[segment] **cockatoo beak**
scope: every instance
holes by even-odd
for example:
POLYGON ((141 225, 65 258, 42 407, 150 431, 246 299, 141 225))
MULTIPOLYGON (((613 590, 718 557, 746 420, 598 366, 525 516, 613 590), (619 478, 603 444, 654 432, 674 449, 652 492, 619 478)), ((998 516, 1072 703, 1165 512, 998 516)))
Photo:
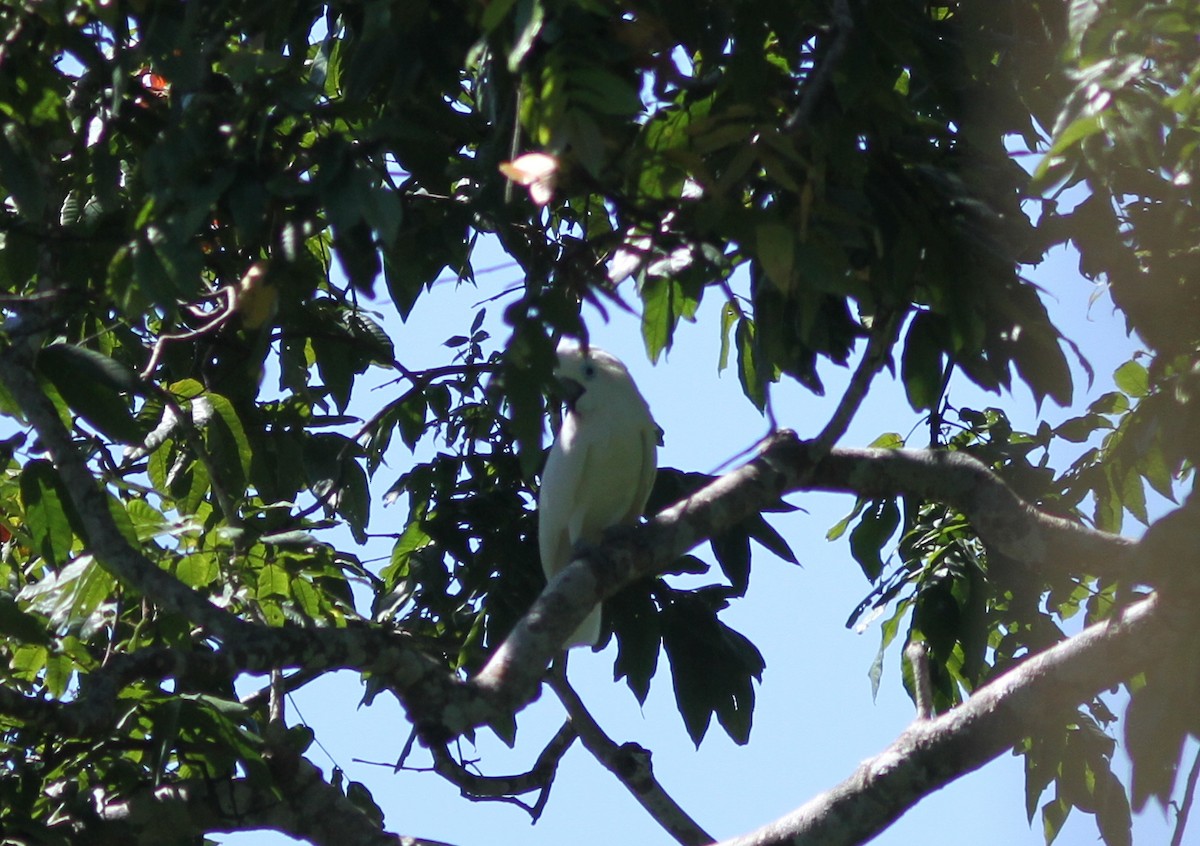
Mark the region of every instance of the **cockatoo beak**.
POLYGON ((565 377, 556 377, 554 380, 555 392, 562 400, 568 410, 573 411, 575 404, 585 392, 585 389, 581 383, 573 379, 565 377))

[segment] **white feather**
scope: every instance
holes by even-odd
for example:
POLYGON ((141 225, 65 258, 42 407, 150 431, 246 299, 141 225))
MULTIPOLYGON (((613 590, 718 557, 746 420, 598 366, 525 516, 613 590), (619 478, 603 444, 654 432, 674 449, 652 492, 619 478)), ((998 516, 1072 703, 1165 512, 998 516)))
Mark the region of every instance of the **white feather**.
MULTIPOLYGON (((566 409, 561 428, 546 463, 539 493, 539 548, 544 572, 549 580, 571 562, 575 544, 597 542, 605 529, 620 524, 636 522, 640 517, 654 481, 657 464, 657 428, 648 406, 621 361, 597 348, 584 349, 570 343, 559 346, 556 377, 565 383, 576 383, 583 391, 566 409)), ((600 636, 600 608, 596 607, 572 636, 565 646, 595 645, 600 636)))

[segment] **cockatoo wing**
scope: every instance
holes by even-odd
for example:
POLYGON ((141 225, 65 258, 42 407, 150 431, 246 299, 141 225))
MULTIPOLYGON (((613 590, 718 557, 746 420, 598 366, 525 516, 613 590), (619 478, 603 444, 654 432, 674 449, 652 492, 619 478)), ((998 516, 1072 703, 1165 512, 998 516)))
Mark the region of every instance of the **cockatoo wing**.
POLYGON ((571 548, 570 525, 583 481, 587 449, 586 445, 576 443, 571 448, 565 448, 561 439, 551 448, 542 476, 538 499, 538 525, 539 548, 544 573, 549 580, 569 562, 571 548))
POLYGON ((628 524, 636 523, 643 514, 645 506, 654 484, 657 471, 657 445, 658 435, 656 430, 650 429, 642 429, 640 440, 640 466, 637 486, 634 492, 631 507, 622 522, 628 524))

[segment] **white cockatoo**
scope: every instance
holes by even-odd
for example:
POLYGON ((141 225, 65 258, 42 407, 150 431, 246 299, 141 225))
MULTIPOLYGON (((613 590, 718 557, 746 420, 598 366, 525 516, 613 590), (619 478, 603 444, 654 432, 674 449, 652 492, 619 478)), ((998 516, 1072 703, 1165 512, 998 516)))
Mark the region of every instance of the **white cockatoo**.
MULTIPOLYGON (((558 347, 558 365, 555 374, 566 400, 562 424, 546 462, 538 498, 540 557, 548 580, 571 562, 573 549, 579 542, 595 543, 606 528, 639 520, 655 479, 659 430, 646 403, 624 365, 617 358, 601 350, 566 341, 558 347)), ((595 645, 600 635, 600 609, 597 605, 567 642, 566 647, 595 645)))

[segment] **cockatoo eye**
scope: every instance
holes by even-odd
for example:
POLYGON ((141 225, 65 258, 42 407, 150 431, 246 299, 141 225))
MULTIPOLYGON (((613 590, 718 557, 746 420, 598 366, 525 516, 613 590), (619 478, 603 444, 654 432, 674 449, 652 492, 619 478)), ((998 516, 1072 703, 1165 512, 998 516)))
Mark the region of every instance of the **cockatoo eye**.
POLYGON ((594 377, 596 373, 596 369, 594 364, 588 363, 583 366, 583 374, 586 378, 590 378, 594 377))

